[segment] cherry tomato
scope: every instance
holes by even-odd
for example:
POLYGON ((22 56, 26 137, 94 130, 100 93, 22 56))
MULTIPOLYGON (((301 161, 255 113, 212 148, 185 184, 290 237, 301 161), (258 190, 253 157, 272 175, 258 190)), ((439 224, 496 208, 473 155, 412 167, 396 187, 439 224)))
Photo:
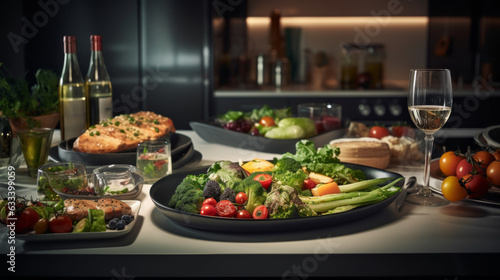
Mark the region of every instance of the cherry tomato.
POLYGON ((403 131, 404 127, 402 126, 393 126, 392 129, 392 135, 396 137, 402 137, 403 135, 403 131))
POLYGON ((475 167, 478 172, 478 174, 485 174, 487 168, 490 163, 495 160, 495 158, 492 154, 487 151, 479 151, 474 154, 473 158, 477 163, 478 164, 474 163, 475 167))
POLYGON ((473 199, 480 198, 485 194, 487 193, 489 188, 489 184, 487 180, 482 176, 480 175, 476 175, 468 174, 463 177, 462 176, 462 181, 467 189, 468 189, 469 195, 468 197, 473 199))
POLYGON ((27 218, 22 216, 22 214, 16 214, 12 217, 14 217, 15 225, 15 231, 16 233, 20 233, 24 232, 27 228, 28 219, 27 218))
POLYGON ((468 194, 466 188, 459 183, 459 181, 458 177, 454 176, 447 176, 443 181, 441 186, 441 190, 443 195, 447 200, 452 201, 459 201, 467 197, 468 194))
POLYGON ((235 216, 239 219, 250 219, 252 218, 251 214, 246 210, 244 209, 237 211, 237 216, 235 216))
POLYGON ((254 209, 252 217, 255 219, 267 219, 268 215, 268 210, 266 206, 264 205, 260 205, 254 209))
POLYGON ((317 186, 316 182, 315 182, 311 179, 305 179, 303 183, 302 189, 312 189, 317 186))
POLYGON ((275 126, 275 122, 273 118, 268 116, 265 116, 261 118, 259 122, 262 126, 266 127, 275 126))
POLYGON ((236 196, 235 201, 237 202, 235 203, 244 204, 248 199, 248 198, 247 194, 243 192, 239 192, 236 196))
POLYGON ((494 155, 495 160, 500 160, 500 149, 498 149, 493 152, 492 153, 493 157, 494 155))
POLYGON ((459 163, 456 168, 456 176, 460 178, 468 174, 472 171, 473 167, 471 163, 466 159, 464 157, 459 163))
POLYGON ((443 174, 447 176, 453 176, 457 175, 456 172, 458 164, 466 157, 459 155, 453 151, 448 151, 443 154, 440 158, 439 163, 440 169, 443 174))
POLYGON ((374 138, 381 139, 389 135, 389 131, 386 127, 378 126, 374 126, 370 129, 369 136, 374 138))
POLYGON ((214 208, 217 204, 217 201, 213 198, 208 198, 204 200, 202 204, 202 206, 208 204, 208 205, 212 205, 214 208))
POLYGON ((201 209, 200 211, 200 215, 211 216, 215 216, 217 215, 217 211, 216 211, 215 207, 210 204, 204 204, 201 209))
POLYGON ((21 215, 21 217, 26 219, 26 229, 29 230, 33 229, 33 227, 40 218, 38 213, 34 209, 30 208, 25 208, 27 209, 24 209, 21 215))
POLYGON ((272 175, 268 174, 259 174, 254 177, 254 180, 260 182, 262 186, 263 187, 267 190, 271 184, 272 182, 272 175))
POLYGON ((72 228, 73 227, 71 218, 68 217, 70 216, 64 215, 53 216, 49 221, 49 228, 51 232, 56 233, 64 233, 71 232, 72 228))
POLYGON ((218 202, 215 208, 216 211, 219 216, 224 217, 233 217, 235 216, 237 212, 236 208, 232 203, 231 201, 227 200, 222 200, 218 202))
POLYGON ((42 234, 46 232, 48 232, 47 231, 49 224, 48 220, 46 218, 42 218, 38 220, 33 227, 33 230, 34 228, 36 234, 42 234))
POLYGON ((493 185, 500 186, 500 162, 499 160, 495 160, 488 165, 486 172, 487 177, 493 185))

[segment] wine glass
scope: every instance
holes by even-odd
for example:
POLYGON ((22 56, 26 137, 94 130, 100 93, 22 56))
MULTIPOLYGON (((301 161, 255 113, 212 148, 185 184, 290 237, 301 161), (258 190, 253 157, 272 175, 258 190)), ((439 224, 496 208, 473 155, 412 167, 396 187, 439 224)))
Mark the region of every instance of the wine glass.
POLYGON ((434 139, 433 134, 441 128, 447 121, 450 115, 452 106, 452 88, 450 71, 447 69, 412 69, 410 73, 408 103, 408 109, 412 120, 418 129, 425 133, 425 152, 424 175, 424 182, 423 186, 419 192, 406 197, 406 201, 423 206, 438 206, 448 204, 447 200, 439 196, 433 195, 429 186, 430 174, 430 163, 432 152, 434 139))

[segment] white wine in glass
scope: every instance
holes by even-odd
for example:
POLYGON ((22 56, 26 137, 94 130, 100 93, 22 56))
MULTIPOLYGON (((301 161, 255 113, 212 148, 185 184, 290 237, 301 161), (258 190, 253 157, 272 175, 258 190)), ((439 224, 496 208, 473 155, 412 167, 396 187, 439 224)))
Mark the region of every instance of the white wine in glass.
POLYGON ((430 189, 429 185, 430 177, 430 163, 432 154, 434 138, 433 134, 441 128, 447 121, 451 113, 452 103, 452 87, 450 71, 447 69, 412 69, 410 73, 408 103, 408 108, 411 118, 414 123, 425 135, 425 151, 424 174, 424 181, 423 186, 418 193, 413 194, 406 196, 406 201, 416 204, 426 206, 438 206, 448 204, 447 200, 439 196, 434 195, 430 189))

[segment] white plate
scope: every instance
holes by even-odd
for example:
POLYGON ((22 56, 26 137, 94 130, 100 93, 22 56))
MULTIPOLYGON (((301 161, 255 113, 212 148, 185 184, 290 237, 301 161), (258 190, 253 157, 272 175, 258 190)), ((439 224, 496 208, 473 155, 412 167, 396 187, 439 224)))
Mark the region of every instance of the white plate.
MULTIPOLYGON (((441 173, 439 165, 439 158, 431 160, 430 173, 430 183, 429 183, 431 190, 437 193, 442 194, 441 190, 441 186, 443 181, 446 177, 441 173)), ((464 199, 464 201, 474 202, 493 205, 500 205, 500 188, 495 186, 491 187, 486 195, 479 199, 464 199)))
POLYGON ((137 200, 121 200, 125 203, 129 205, 132 209, 132 213, 134 217, 133 221, 127 224, 123 230, 112 230, 108 229, 104 232, 93 232, 71 233, 55 233, 35 234, 34 231, 23 234, 16 234, 16 238, 21 239, 27 241, 35 241, 70 240, 93 239, 100 239, 115 238, 124 235, 128 233, 132 230, 136 223, 139 213, 141 202, 137 200))

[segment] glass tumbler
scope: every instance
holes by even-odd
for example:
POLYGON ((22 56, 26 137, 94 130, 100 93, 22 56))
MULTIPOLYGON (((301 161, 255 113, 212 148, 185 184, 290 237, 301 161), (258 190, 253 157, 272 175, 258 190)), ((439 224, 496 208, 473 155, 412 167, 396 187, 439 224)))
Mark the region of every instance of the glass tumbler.
POLYGON ((153 183, 159 179, 172 173, 171 145, 168 140, 154 140, 152 141, 145 141, 138 144, 137 151, 137 158, 136 165, 143 175, 145 183, 153 183))

